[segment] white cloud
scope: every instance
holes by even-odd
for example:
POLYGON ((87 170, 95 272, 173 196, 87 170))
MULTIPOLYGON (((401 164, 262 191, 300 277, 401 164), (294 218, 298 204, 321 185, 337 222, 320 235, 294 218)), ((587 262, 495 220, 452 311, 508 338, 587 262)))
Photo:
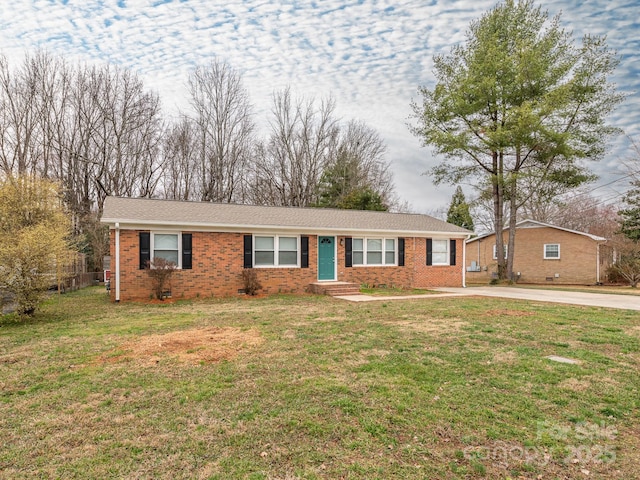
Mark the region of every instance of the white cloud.
MULTIPOLYGON (((494 5, 494 0, 404 0, 300 1, 286 4, 264 0, 177 0, 59 1, 3 0, 0 6, 0 46, 11 63, 20 63, 25 52, 40 47, 73 61, 114 63, 139 72, 148 87, 158 91, 169 115, 188 107, 185 83, 189 70, 218 56, 226 60, 242 72, 262 125, 266 125, 272 91, 291 85, 298 94, 321 96, 333 94, 342 117, 363 119, 380 132, 388 144, 388 157, 395 168, 397 191, 413 204, 416 211, 431 210, 449 201, 452 189, 448 187, 433 187, 428 177, 419 175, 435 163, 431 155, 407 129, 411 98, 417 98, 417 86, 432 84, 432 58, 434 54, 448 52, 451 45, 464 41, 469 23, 494 5)), ((562 22, 579 38, 586 33, 608 34, 608 44, 622 55, 622 62, 614 80, 630 97, 611 120, 632 136, 640 139, 640 40, 638 36, 638 1, 612 0, 549 0, 544 5, 553 16, 563 11, 562 22)), ((593 167, 608 182, 608 172, 624 158, 629 144, 618 138, 604 162, 593 167)))

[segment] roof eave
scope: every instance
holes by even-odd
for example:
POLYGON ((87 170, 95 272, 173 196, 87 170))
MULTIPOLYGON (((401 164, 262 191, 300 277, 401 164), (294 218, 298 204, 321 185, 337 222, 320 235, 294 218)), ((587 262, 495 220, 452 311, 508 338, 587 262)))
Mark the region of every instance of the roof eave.
POLYGON ((101 223, 106 224, 115 229, 117 223, 120 229, 177 229, 193 231, 249 232, 294 232, 298 234, 323 234, 348 235, 369 234, 403 236, 411 237, 416 236, 439 236, 451 238, 466 238, 471 234, 467 232, 460 232, 441 230, 414 230, 378 229, 327 227, 286 226, 280 225, 230 224, 196 223, 169 221, 164 222, 108 218, 102 218, 101 223))

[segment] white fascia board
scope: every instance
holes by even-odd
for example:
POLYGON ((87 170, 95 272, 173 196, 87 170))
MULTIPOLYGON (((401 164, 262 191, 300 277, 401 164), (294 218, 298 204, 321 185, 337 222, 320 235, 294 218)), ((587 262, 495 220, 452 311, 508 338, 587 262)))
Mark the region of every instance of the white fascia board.
MULTIPOLYGON (((324 228, 297 226, 255 225, 235 225, 213 224, 209 225, 197 224, 188 224, 181 222, 149 222, 139 221, 131 222, 119 220, 120 230, 168 230, 198 232, 251 233, 261 232, 268 233, 289 233, 315 235, 325 235, 330 234, 338 236, 368 236, 421 237, 444 238, 442 239, 457 238, 464 239, 468 237, 468 233, 460 232, 430 231, 395 230, 377 229, 349 229, 332 227, 324 228)), ((102 218, 102 223, 109 224, 111 229, 115 224, 115 220, 102 218)))

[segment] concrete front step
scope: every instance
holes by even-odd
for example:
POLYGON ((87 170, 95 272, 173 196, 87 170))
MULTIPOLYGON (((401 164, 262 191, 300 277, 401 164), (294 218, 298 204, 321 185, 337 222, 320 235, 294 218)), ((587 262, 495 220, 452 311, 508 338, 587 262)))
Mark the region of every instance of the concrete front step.
POLYGON ((360 288, 359 284, 346 282, 317 282, 309 285, 309 291, 317 294, 334 296, 355 295, 360 294, 360 288))

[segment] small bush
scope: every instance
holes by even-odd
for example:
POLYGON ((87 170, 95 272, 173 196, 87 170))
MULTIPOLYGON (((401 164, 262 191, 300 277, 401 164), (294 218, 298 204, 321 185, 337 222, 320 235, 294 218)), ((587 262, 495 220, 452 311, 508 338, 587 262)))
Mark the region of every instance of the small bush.
POLYGON ((244 288, 245 293, 249 295, 255 295, 258 290, 262 288, 262 286, 258 280, 256 272, 252 268, 247 268, 242 271, 242 277, 244 288))
POLYGON ((626 281, 614 264, 607 268, 606 273, 607 282, 614 284, 622 284, 626 283, 626 281))
POLYGON ((146 264, 147 271, 152 281, 153 290, 157 299, 163 300, 165 293, 167 290, 167 286, 173 273, 177 269, 177 265, 173 262, 160 257, 155 257, 146 264))

